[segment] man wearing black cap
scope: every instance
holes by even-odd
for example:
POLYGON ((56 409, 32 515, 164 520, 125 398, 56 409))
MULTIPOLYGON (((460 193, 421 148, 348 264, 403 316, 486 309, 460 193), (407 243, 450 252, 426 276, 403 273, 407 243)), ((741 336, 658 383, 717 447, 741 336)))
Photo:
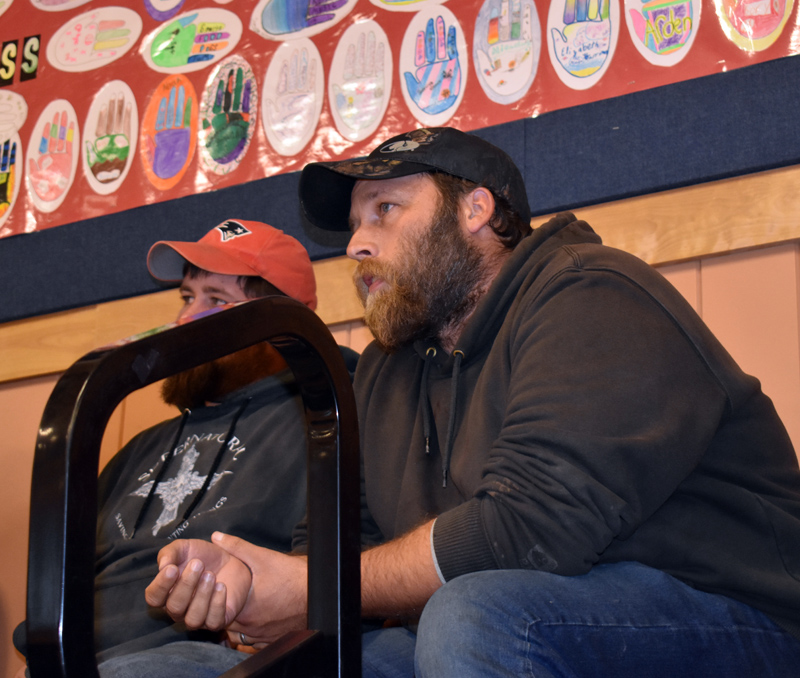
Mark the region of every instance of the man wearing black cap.
MULTIPOLYGON (((590 227, 567 212, 532 230, 522 176, 505 153, 478 138, 446 127, 404 133, 378 146, 367 158, 306 166, 299 195, 308 218, 319 227, 352 232, 347 254, 360 262, 354 277, 376 340, 363 354, 355 378, 363 461, 362 535, 371 548, 362 555, 363 615, 408 622, 364 635, 364 676, 538 676, 789 676, 800 666, 800 471, 787 433, 756 379, 743 373, 681 296, 654 269, 625 253, 605 247, 590 227)), ((304 558, 283 556, 219 534, 213 544, 175 543, 160 552, 160 574, 147 590, 151 604, 165 603, 190 625, 223 626, 264 643, 303 623, 304 558), (227 587, 218 594, 197 594, 198 575, 179 567, 198 560, 227 587), (220 566, 232 555, 249 565, 253 578, 230 576, 220 566)))

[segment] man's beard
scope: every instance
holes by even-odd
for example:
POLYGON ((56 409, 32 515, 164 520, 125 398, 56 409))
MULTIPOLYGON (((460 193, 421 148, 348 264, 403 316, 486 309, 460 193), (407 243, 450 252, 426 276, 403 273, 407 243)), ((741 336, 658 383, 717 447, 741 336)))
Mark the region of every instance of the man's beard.
POLYGON ((379 345, 390 354, 420 339, 440 338, 447 329, 456 325, 472 311, 481 295, 481 285, 484 280, 487 266, 482 254, 462 233, 458 215, 440 205, 433 217, 431 225, 418 235, 403 238, 396 262, 386 263, 368 258, 361 261, 353 275, 359 297, 365 308, 365 321, 379 345), (383 279, 388 286, 371 295, 363 279, 364 275, 383 279))
POLYGON ((275 373, 286 366, 283 360, 274 348, 268 344, 262 342, 216 360, 168 377, 162 384, 161 393, 163 401, 182 410, 204 406, 210 403, 218 403, 227 395, 260 379, 275 373))

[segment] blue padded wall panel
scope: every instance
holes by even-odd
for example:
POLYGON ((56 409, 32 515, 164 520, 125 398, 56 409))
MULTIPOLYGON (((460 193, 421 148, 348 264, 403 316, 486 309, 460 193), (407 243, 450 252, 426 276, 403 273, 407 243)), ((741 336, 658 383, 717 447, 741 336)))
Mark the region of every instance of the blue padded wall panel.
MULTIPOLYGON (((800 126, 796 120, 800 104, 800 55, 567 109, 476 131, 481 136, 505 149, 523 170, 533 213, 542 214, 788 165, 800 163, 800 126)), ((297 172, 263 179, 255 182, 0 240, 0 284, 6 293, 0 311, 1 322, 142 294, 161 289, 146 272, 145 257, 150 245, 159 239, 188 240, 197 239, 215 224, 232 217, 266 221, 300 239, 315 260, 344 253, 343 235, 321 232, 302 220, 297 200, 297 172)))

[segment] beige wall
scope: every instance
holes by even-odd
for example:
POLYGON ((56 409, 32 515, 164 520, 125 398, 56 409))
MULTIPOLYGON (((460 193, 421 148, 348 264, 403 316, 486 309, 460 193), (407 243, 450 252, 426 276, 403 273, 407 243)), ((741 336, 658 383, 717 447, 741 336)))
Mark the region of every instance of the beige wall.
MULTIPOLYGON (((698 311, 746 371, 758 375, 788 427, 796 448, 800 450, 800 227, 795 215, 800 214, 799 167, 584 209, 580 212, 610 244, 632 252, 657 266, 698 311)), ((34 444, 39 418, 59 373, 92 347, 171 320, 177 308, 175 293, 164 293, 42 318, 0 325, 0 418, 5 442, 0 451, 5 483, 0 570, 0 678, 12 678, 23 662, 10 643, 11 630, 25 615, 25 598, 29 489, 34 444)), ((351 263, 333 260, 315 265, 321 293, 320 313, 339 343, 361 351, 370 335, 358 320, 350 279, 351 263)), ((105 460, 139 430, 173 413, 159 403, 154 386, 132 394, 117 410, 108 425, 101 458, 105 460)))

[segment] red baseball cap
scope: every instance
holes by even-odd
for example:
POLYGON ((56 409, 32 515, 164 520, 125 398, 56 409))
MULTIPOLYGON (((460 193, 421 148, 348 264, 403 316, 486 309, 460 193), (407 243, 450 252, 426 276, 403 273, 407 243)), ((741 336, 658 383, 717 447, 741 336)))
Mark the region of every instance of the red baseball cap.
POLYGON ((308 253, 298 240, 267 224, 251 221, 232 219, 224 222, 213 228, 197 242, 159 241, 150 248, 147 258, 148 270, 154 278, 167 282, 180 282, 183 278, 184 264, 188 262, 210 273, 228 275, 261 277, 289 296, 305 304, 313 310, 317 305, 315 277, 308 253))

